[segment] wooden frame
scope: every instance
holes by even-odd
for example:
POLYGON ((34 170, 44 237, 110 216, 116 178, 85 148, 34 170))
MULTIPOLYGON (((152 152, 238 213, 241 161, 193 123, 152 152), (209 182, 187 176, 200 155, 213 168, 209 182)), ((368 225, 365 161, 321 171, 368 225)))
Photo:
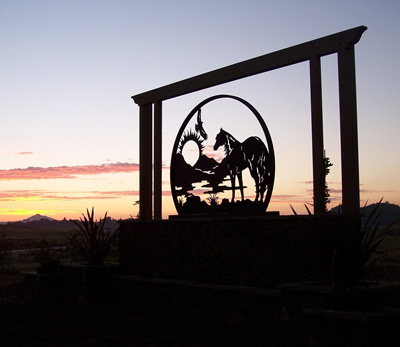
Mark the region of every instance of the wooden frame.
POLYGON ((284 49, 228 66, 155 89, 132 97, 135 102, 140 108, 140 218, 146 220, 161 219, 162 212, 161 199, 162 195, 161 184, 162 116, 162 101, 180 96, 211 87, 306 61, 310 64, 311 107, 312 126, 314 210, 315 215, 321 214, 324 208, 324 192, 322 188, 320 171, 322 167, 324 146, 323 141, 321 74, 320 57, 336 53, 338 57, 341 143, 342 191, 342 209, 344 214, 359 214, 360 204, 359 187, 357 115, 354 46, 360 39, 367 27, 361 26, 351 29, 284 49), (152 137, 154 132, 154 142, 152 137), (154 169, 152 164, 154 159, 154 169))

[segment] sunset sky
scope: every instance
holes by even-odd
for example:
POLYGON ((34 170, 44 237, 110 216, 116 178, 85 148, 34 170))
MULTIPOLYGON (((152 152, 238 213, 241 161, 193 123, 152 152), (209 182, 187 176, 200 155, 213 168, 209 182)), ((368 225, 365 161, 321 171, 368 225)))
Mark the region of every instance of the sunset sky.
MULTIPOLYGON (((6 1, 0 0, 0 131, 0 222, 24 219, 37 213, 58 219, 75 218, 92 206, 99 217, 106 212, 114 218, 127 218, 138 214, 139 185, 138 108, 131 99, 133 95, 202 73, 304 42, 362 25, 369 27, 355 47, 356 60, 361 204, 377 202, 381 198, 395 204, 400 204, 400 67, 400 4, 399 0, 275 1, 190 1, 100 1, 6 1)), ((276 180, 269 210, 290 214, 290 203, 302 213, 303 203, 312 202, 312 185, 309 71, 307 62, 170 100, 164 103, 163 136, 163 217, 176 214, 170 194, 169 169, 173 143, 183 120, 199 102, 214 94, 233 94, 250 102, 264 118, 274 143, 276 162, 276 180)), ((340 144, 338 107, 337 56, 332 55, 322 59, 325 152, 333 164, 328 180, 333 207, 341 202, 340 144)), ((244 141, 250 130, 231 107, 229 113, 215 115, 234 131, 237 138, 244 141)))

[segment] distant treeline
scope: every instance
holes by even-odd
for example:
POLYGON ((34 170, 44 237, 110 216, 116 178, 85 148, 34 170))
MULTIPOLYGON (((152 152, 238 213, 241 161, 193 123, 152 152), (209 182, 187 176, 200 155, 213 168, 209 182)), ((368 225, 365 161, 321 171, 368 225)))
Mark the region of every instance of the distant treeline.
POLYGON ((12 222, 8 222, 7 225, 13 226, 26 229, 45 229, 60 230, 65 231, 76 230, 78 229, 76 225, 70 220, 66 220, 66 219, 60 221, 54 220, 49 220, 44 218, 39 220, 26 222, 22 221, 12 222))

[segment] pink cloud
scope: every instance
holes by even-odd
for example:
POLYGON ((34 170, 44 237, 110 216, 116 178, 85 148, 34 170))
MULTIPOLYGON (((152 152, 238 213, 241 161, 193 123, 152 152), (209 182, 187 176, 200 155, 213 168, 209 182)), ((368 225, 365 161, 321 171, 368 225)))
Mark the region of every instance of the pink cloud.
POLYGON ((218 154, 208 154, 206 155, 210 158, 214 158, 213 159, 220 163, 225 157, 224 155, 221 155, 217 153, 218 154))
POLYGON ((48 179, 74 179, 80 176, 95 175, 107 173, 125 173, 139 171, 139 164, 121 163, 111 163, 113 164, 94 165, 72 166, 48 167, 49 168, 37 167, 31 167, 20 169, 0 170, 0 180, 25 180, 48 179))
POLYGON ((32 190, 16 190, 14 191, 4 191, 0 192, 0 201, 34 200, 37 201, 61 200, 79 200, 83 197, 73 197, 69 196, 61 195, 61 193, 32 190))
MULTIPOLYGON (((297 182, 300 184, 313 184, 313 181, 311 180, 307 181, 303 181, 297 182)), ((334 182, 328 181, 328 183, 327 181, 328 185, 341 185, 341 182, 334 182)))
POLYGON ((368 193, 393 193, 397 191, 393 190, 372 190, 364 189, 360 189, 360 193, 365 193, 363 194, 368 193))
POLYGON ((0 191, 0 201, 11 201, 21 199, 23 199, 29 196, 38 196, 39 192, 38 191, 28 190, 9 190, 7 191, 0 191))
POLYGON ((214 152, 213 145, 208 145, 206 146, 205 147, 203 153, 209 157, 210 158, 212 158, 219 162, 221 162, 225 157, 223 150, 215 151, 214 152))
MULTIPOLYGON (((342 193, 342 189, 329 188, 328 186, 329 193, 332 194, 340 194, 342 193)), ((311 195, 313 194, 313 190, 311 189, 307 189, 306 192, 311 195)))
POLYGON ((20 152, 16 153, 13 154, 17 155, 32 155, 35 153, 33 152, 20 152))
POLYGON ((300 202, 302 203, 310 199, 306 197, 297 195, 293 195, 287 194, 288 195, 283 194, 279 195, 272 194, 271 201, 271 203, 293 203, 300 202))
POLYGON ((100 191, 80 192, 76 192, 68 194, 64 192, 49 192, 41 190, 11 190, 7 191, 0 191, 0 201, 13 201, 24 200, 47 201, 51 200, 64 201, 87 200, 102 199, 116 199, 124 196, 128 196, 139 197, 139 191, 100 191))
POLYGON ((109 196, 119 197, 124 196, 139 196, 139 191, 137 190, 134 190, 130 191, 108 191, 94 192, 92 193, 96 193, 100 195, 109 196))

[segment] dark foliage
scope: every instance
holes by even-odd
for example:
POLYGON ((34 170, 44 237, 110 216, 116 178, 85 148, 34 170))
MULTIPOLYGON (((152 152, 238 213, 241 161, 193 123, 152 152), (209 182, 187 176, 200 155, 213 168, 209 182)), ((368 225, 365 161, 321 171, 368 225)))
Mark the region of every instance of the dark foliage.
MULTIPOLYGON (((347 216, 339 214, 326 214, 320 217, 313 216, 307 208, 309 215, 312 220, 312 224, 302 224, 303 231, 307 236, 311 251, 314 255, 313 259, 319 266, 320 274, 324 279, 329 279, 334 287, 352 285, 363 279, 365 273, 379 260, 388 260, 389 256, 384 252, 379 252, 378 247, 389 233, 392 226, 400 220, 396 220, 382 229, 379 228, 379 220, 381 213, 377 212, 382 201, 379 201, 363 224, 358 216, 347 216)), ((295 210, 292 208, 293 212, 296 214, 295 210)))
POLYGON ((79 232, 72 237, 68 237, 71 245, 83 259, 86 262, 91 265, 99 265, 103 264, 107 255, 117 240, 119 235, 119 229, 112 232, 105 230, 105 223, 107 216, 107 211, 105 214, 104 219, 100 219, 99 223, 94 221, 94 208, 92 208, 92 214, 87 209, 87 217, 82 214, 83 218, 80 218, 80 221, 74 221, 72 222, 80 228, 79 232))

